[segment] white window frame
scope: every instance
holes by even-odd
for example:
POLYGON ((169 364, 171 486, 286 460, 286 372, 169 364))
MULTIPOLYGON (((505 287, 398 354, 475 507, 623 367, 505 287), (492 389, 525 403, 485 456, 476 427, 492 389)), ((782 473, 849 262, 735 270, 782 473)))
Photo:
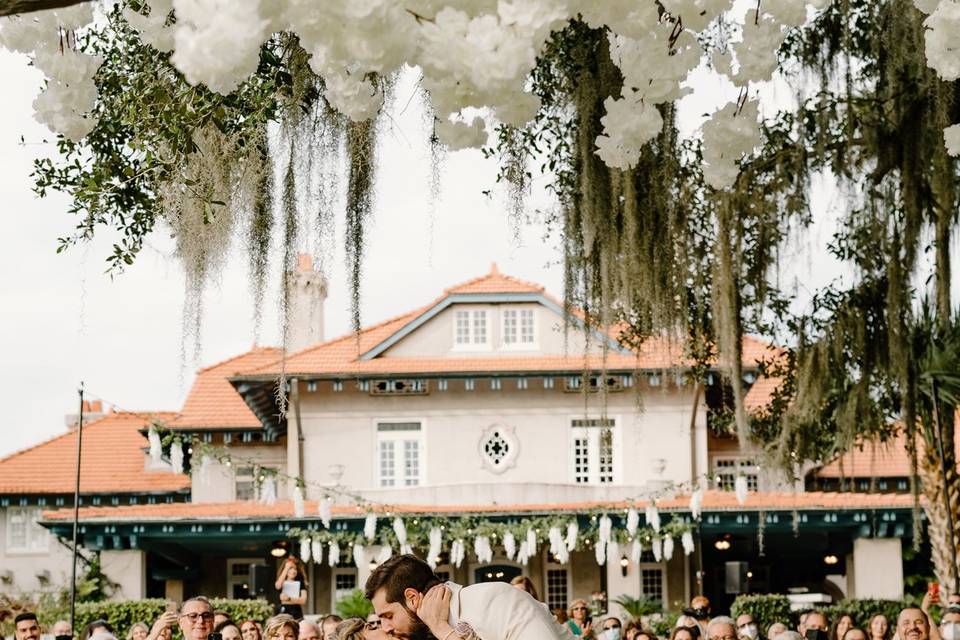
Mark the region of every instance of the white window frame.
POLYGON ((379 489, 407 489, 418 486, 423 486, 427 483, 426 455, 427 449, 426 420, 419 417, 390 417, 386 418, 375 418, 372 425, 374 442, 373 453, 373 464, 374 488, 379 489), (403 476, 404 460, 404 442, 415 439, 419 443, 417 484, 407 485, 403 476), (389 441, 394 443, 394 471, 400 473, 394 476, 394 483, 391 487, 382 485, 383 478, 381 474, 380 449, 382 441, 389 441), (420 427, 419 431, 380 431, 379 426, 383 424, 395 424, 397 423, 418 423, 420 427), (413 433, 417 434, 416 438, 411 437, 413 433))
POLYGON ((538 345, 539 337, 537 308, 532 306, 513 307, 509 306, 502 308, 500 312, 500 343, 503 350, 521 351, 536 350, 540 347, 538 345), (524 312, 530 312, 532 315, 532 341, 528 342, 522 342, 522 316, 524 312), (507 343, 507 317, 509 312, 513 312, 517 314, 516 323, 516 341, 511 343, 507 343))
POLYGON ((5 517, 6 521, 5 540, 6 552, 11 555, 41 555, 49 552, 50 542, 50 533, 37 523, 45 507, 39 506, 8 506, 6 510, 5 517), (24 516, 24 532, 25 544, 21 546, 12 545, 13 535, 13 520, 15 512, 24 516))
MULTIPOLYGON (((233 566, 240 565, 250 565, 255 564, 267 567, 267 563, 261 558, 228 558, 226 561, 226 576, 225 578, 226 592, 228 598, 233 598, 233 586, 245 583, 241 578, 233 576, 232 572, 233 566)), ((246 579, 246 583, 249 587, 250 576, 248 575, 246 579)))
POLYGON ((762 489, 760 469, 754 456, 732 455, 720 455, 712 457, 710 465, 711 473, 711 484, 718 490, 734 491, 732 486, 728 489, 724 489, 721 484, 719 475, 732 475, 734 480, 739 475, 743 475, 749 479, 752 475, 756 481, 756 487, 750 487, 751 491, 762 489), (721 469, 717 466, 719 462, 733 462, 734 466, 721 469))
POLYGON ((359 573, 356 567, 335 567, 331 569, 330 584, 330 591, 331 605, 330 610, 334 611, 338 602, 348 593, 341 593, 336 587, 336 580, 338 575, 352 575, 355 580, 355 585, 353 589, 362 588, 359 581, 359 573))
POLYGON ((661 602, 661 606, 665 611, 667 608, 667 601, 669 596, 668 587, 668 576, 667 563, 663 561, 661 562, 641 562, 636 565, 637 577, 637 587, 641 598, 647 595, 643 593, 642 570, 659 570, 661 573, 661 591, 662 595, 661 602))
POLYGON ((493 314, 493 309, 489 307, 471 307, 455 306, 453 310, 452 335, 453 351, 488 351, 492 349, 493 340, 492 331, 492 323, 491 318, 493 314), (465 343, 460 343, 457 341, 458 335, 457 327, 458 323, 458 316, 462 313, 467 313, 469 318, 468 327, 469 342, 465 343), (484 313, 485 329, 485 341, 481 343, 474 342, 475 338, 474 328, 476 320, 476 314, 484 313))
POLYGON ((548 572, 554 570, 564 570, 566 573, 566 591, 564 612, 568 609, 572 600, 572 572, 570 564, 564 565, 554 562, 547 562, 544 567, 542 577, 543 592, 542 595, 544 603, 549 607, 549 589, 548 572))
MULTIPOLYGON (((608 415, 605 419, 612 421, 613 425, 609 427, 612 432, 612 442, 613 474, 611 482, 600 482, 599 469, 599 440, 604 427, 598 427, 574 426, 574 421, 586 419, 582 414, 577 416, 568 416, 566 423, 568 431, 568 470, 570 483, 585 486, 613 486, 622 484, 622 426, 623 421, 619 415, 608 415), (575 441, 585 435, 588 439, 588 482, 577 482, 575 441)), ((600 418, 590 416, 587 420, 599 420, 600 418)))

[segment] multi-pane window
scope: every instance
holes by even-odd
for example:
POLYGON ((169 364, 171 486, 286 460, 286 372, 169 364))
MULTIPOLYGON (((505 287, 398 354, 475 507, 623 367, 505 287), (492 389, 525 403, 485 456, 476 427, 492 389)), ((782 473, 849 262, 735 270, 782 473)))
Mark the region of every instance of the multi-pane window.
POLYGON ((382 487, 415 486, 421 484, 423 465, 421 460, 423 447, 421 426, 420 422, 383 422, 377 424, 378 485, 382 487))
POLYGON ((335 604, 351 594, 357 587, 357 574, 356 569, 335 569, 333 579, 333 583, 334 590, 333 599, 335 604))
POLYGON ((30 553, 47 551, 49 546, 49 532, 37 523, 42 513, 42 507, 9 507, 7 511, 6 551, 16 553, 30 553))
POLYGON ((645 567, 640 569, 641 591, 641 595, 645 598, 663 603, 664 587, 663 583, 664 573, 662 568, 658 567, 645 567))
POLYGON ((258 558, 235 558, 227 560, 227 594, 234 599, 245 599, 251 597, 250 589, 251 565, 264 565, 263 561, 258 558))
POLYGON ((503 312, 503 342, 505 346, 529 346, 535 344, 535 330, 534 309, 505 309, 503 312))
POLYGON ((612 484, 616 479, 616 428, 614 419, 573 419, 572 424, 572 442, 573 482, 579 484, 612 484))
POLYGON ((714 480, 715 488, 725 491, 733 491, 735 487, 735 480, 738 475, 742 475, 746 478, 749 490, 756 492, 759 488, 759 471, 754 461, 746 459, 730 458, 714 459, 714 480))
POLYGON ((482 309, 458 310, 455 314, 455 343, 457 347, 481 347, 488 344, 487 310, 482 309))
POLYGON ((567 569, 554 565, 547 569, 546 576, 546 604, 551 611, 562 610, 560 611, 567 611, 569 597, 568 584, 568 574, 567 569))
POLYGON ((261 485, 260 482, 269 474, 275 473, 276 468, 246 466, 242 467, 234 467, 234 476, 235 500, 257 500, 259 497, 258 492, 261 485), (256 477, 259 472, 260 478, 256 477))

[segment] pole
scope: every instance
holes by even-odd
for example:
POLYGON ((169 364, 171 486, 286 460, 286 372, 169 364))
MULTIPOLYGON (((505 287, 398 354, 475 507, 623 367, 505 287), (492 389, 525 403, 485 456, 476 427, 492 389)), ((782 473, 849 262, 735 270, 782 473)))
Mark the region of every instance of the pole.
POLYGON ((943 482, 943 493, 949 532, 953 574, 953 589, 952 594, 960 594, 960 573, 957 566, 957 551, 956 538, 950 496, 942 425, 939 412, 939 404, 936 378, 931 381, 932 393, 934 428, 935 428, 943 482))
POLYGON ((78 531, 80 490, 82 433, 84 412, 84 388, 82 380, 78 391, 79 397, 79 413, 77 431, 76 464, 76 473, 74 497, 74 513, 72 533, 72 566, 70 596, 70 619, 71 629, 75 632, 76 585, 77 581, 76 575, 78 550, 78 531))

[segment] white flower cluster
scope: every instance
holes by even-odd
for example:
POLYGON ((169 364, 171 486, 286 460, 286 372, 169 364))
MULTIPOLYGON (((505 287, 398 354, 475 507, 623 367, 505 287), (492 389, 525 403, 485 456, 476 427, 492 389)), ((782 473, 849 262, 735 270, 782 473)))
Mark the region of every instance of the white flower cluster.
MULTIPOLYGON (((941 0, 926 19, 924 24, 927 29, 925 35, 925 52, 928 64, 944 81, 953 81, 960 78, 960 0, 941 0)), ((934 3, 926 2, 924 8, 932 8, 934 3)))
POLYGON ((0 19, 0 45, 10 50, 30 55, 34 65, 46 75, 48 81, 46 87, 33 103, 36 119, 54 131, 74 141, 79 141, 92 130, 97 121, 88 115, 95 106, 98 93, 93 77, 102 62, 102 58, 75 51, 76 32, 92 22, 93 18, 92 8, 88 5, 77 5, 72 7, 0 19))
POLYGON ((947 151, 948 154, 955 157, 960 157, 960 124, 956 124, 944 129, 944 138, 947 151))
POLYGON ((705 164, 703 171, 706 182, 718 190, 725 189, 733 185, 739 173, 739 161, 744 155, 752 152, 763 140, 757 126, 758 114, 758 101, 750 100, 742 105, 732 102, 717 111, 703 126, 703 157, 705 164))
MULTIPOLYGON (((408 64, 420 67, 438 119, 436 135, 452 149, 483 146, 490 126, 499 122, 521 127, 535 116, 541 104, 529 90, 529 76, 549 35, 579 14, 592 27, 609 27, 611 56, 625 78, 621 95, 606 99, 602 133, 596 141, 597 153, 608 166, 625 169, 636 165, 643 147, 661 131, 663 122, 657 106, 683 96, 688 76, 701 64, 702 52, 695 36, 720 18, 734 23, 732 0, 499 0, 324 0, 146 0, 144 13, 127 10, 124 15, 146 43, 171 55, 171 61, 191 84, 204 84, 218 93, 229 94, 258 68, 260 45, 275 32, 293 32, 309 55, 311 68, 324 79, 325 97, 334 108, 355 121, 372 118, 382 106, 384 98, 378 77, 389 76, 408 64), (479 110, 482 115, 469 119, 464 110, 479 110)), ((754 10, 741 17, 741 40, 730 47, 725 64, 716 66, 740 86, 767 80, 777 67, 776 51, 790 29, 806 20, 811 9, 822 9, 829 0, 764 0, 759 17, 754 10)), ((95 62, 81 64, 75 57, 60 64, 46 64, 54 95, 37 104, 43 120, 74 138, 82 136, 93 124, 83 116, 97 99, 92 83, 77 81, 97 68, 95 62)), ((55 42, 57 22, 66 12, 56 11, 9 23, 0 36, 6 46, 20 50, 35 43, 34 30, 48 33, 40 42, 55 42)), ((938 10, 944 22, 952 19, 948 9, 960 0, 943 0, 938 10)), ((730 168, 731 148, 711 151, 730 168)), ((712 135, 714 145, 728 139, 723 135, 712 135)))

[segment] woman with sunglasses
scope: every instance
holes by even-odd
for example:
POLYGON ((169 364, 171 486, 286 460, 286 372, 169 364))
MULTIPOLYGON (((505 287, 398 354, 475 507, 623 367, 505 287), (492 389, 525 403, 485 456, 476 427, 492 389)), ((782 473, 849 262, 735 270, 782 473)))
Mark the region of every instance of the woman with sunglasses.
POLYGON ((376 614, 370 614, 366 621, 360 618, 350 618, 338 624, 335 631, 335 636, 336 640, 387 640, 391 637, 380 629, 380 621, 376 614))
POLYGON ((569 618, 565 623, 571 632, 575 637, 587 639, 596 638, 592 628, 592 622, 588 605, 586 601, 582 599, 572 601, 569 612, 569 618))

